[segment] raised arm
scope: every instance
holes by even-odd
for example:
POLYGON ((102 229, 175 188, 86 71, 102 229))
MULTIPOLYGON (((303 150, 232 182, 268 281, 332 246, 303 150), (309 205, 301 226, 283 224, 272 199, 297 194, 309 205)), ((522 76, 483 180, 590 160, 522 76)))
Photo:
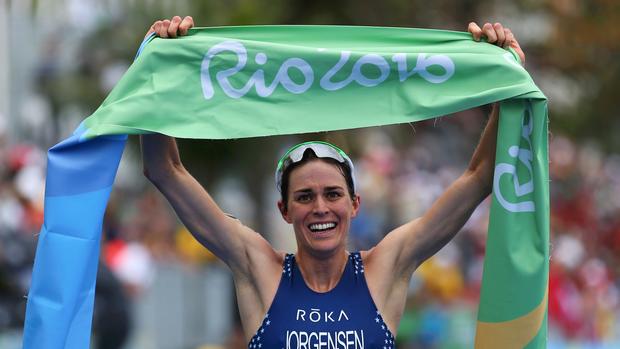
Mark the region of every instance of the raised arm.
MULTIPOLYGON (((175 140, 171 137, 159 134, 141 135, 141 141, 144 171, 145 175, 164 195, 170 203, 180 219, 196 239, 228 265, 237 274, 250 276, 252 265, 274 265, 276 269, 280 267, 275 253, 266 240, 236 219, 225 214, 201 185, 183 166, 175 140)), ((175 38, 179 35, 185 35, 193 25, 192 17, 181 18, 176 16, 170 20, 156 21, 147 32, 147 36, 153 32, 158 36, 163 37, 175 38)))
POLYGON ((499 108, 498 104, 493 104, 488 122, 467 168, 461 176, 454 181, 423 216, 405 225, 401 234, 406 235, 407 245, 404 249, 401 260, 397 261, 404 272, 408 272, 433 255, 449 242, 464 225, 478 205, 491 193, 492 187, 499 108))
POLYGON ((242 267, 245 253, 245 244, 242 238, 245 229, 240 222, 227 216, 218 206, 206 191, 198 182, 184 167, 181 162, 175 140, 170 137, 158 134, 141 136, 141 142, 143 158, 144 174, 162 193, 172 206, 179 218, 197 240, 211 251, 234 270, 242 267))
MULTIPOLYGON (((475 209, 491 192, 493 176, 499 109, 498 104, 494 104, 487 124, 467 168, 461 176, 451 184, 424 215, 407 223, 391 232, 374 248, 366 253, 365 258, 367 280, 377 306, 384 314, 388 325, 397 324, 403 309, 411 274, 421 263, 433 255, 449 242, 463 226, 475 209)), ((504 28, 498 23, 492 25, 488 23, 481 29, 476 23, 471 23, 468 29, 477 42, 484 35, 489 43, 504 47, 512 47, 520 56, 522 63, 525 58, 523 53, 510 30, 504 28)))
POLYGON ((491 192, 492 186, 496 139, 498 120, 498 105, 494 104, 487 124, 467 168, 444 192, 424 215, 407 223, 391 232, 371 251, 373 262, 381 262, 384 268, 390 268, 397 275, 408 278, 418 265, 433 255, 449 242, 463 226, 475 209, 491 192))
MULTIPOLYGON (((195 238, 222 260, 231 268, 235 282, 237 300, 246 338, 250 338, 261 322, 270 305, 278 287, 284 254, 275 251, 265 239, 251 229, 243 225, 240 221, 225 214, 201 185, 182 165, 177 145, 173 138, 159 134, 141 135, 141 143, 145 175, 163 194, 172 206, 178 216, 195 238)), ((174 38, 180 35, 185 35, 193 25, 191 17, 180 18, 176 16, 170 20, 157 21, 150 28, 147 35, 155 32, 157 36, 165 38, 174 38)))
MULTIPOLYGON (((395 261, 397 271, 408 275, 421 263, 433 255, 449 242, 463 226, 476 208, 491 192, 492 186, 499 113, 499 106, 496 102, 492 107, 488 122, 467 168, 461 176, 447 188, 447 189, 423 216, 397 229, 393 237, 404 242, 400 258, 395 261)), ((477 42, 485 35, 487 42, 505 48, 512 47, 524 63, 525 56, 511 31, 498 23, 493 24, 487 23, 481 28, 472 21, 468 26, 468 30, 477 42)))

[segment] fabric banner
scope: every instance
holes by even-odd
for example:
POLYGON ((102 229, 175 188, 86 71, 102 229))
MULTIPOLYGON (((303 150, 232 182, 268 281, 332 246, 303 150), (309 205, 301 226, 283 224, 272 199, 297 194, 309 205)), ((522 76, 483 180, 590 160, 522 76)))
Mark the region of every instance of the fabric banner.
POLYGON ((87 348, 89 343, 102 218, 127 135, 154 132, 185 138, 224 139, 325 131, 414 122, 500 101, 500 120, 491 215, 476 338, 476 348, 546 348, 549 213, 546 99, 513 53, 489 44, 473 42, 469 33, 400 28, 325 26, 247 26, 191 29, 188 36, 172 39, 148 38, 141 47, 142 53, 96 112, 84 121, 72 136, 49 150, 44 222, 38 242, 31 289, 28 298, 23 348, 87 348))

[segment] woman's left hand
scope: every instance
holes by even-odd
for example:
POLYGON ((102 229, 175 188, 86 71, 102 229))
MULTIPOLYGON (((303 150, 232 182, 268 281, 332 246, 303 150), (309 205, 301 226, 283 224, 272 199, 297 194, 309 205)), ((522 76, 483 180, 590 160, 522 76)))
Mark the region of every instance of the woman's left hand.
POLYGON ((163 38, 175 38, 178 36, 182 36, 187 35, 189 29, 194 26, 193 18, 190 16, 185 16, 183 19, 179 16, 174 16, 172 19, 156 20, 146 33, 145 37, 148 37, 151 33, 155 33, 156 36, 163 38))
POLYGON ((480 28, 476 22, 470 22, 468 28, 468 30, 472 35, 475 41, 479 41, 482 36, 487 37, 487 42, 505 48, 512 47, 520 58, 523 65, 525 62, 525 55, 514 35, 510 29, 505 27, 500 23, 496 23, 492 24, 487 22, 480 28))

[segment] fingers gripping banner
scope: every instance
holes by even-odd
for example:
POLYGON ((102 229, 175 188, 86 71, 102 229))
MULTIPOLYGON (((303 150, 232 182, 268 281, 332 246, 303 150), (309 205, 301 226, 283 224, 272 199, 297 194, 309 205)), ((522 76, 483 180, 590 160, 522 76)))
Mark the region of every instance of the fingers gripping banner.
POLYGON ((252 26, 192 29, 188 36, 167 40, 151 37, 143 43, 140 55, 98 110, 83 122, 72 136, 49 150, 44 222, 38 243, 24 329, 24 348, 87 348, 89 343, 102 218, 127 135, 154 132, 185 138, 222 139, 326 131, 419 121, 502 100, 490 225, 476 339, 476 348, 545 348, 546 342, 549 213, 546 98, 519 63, 514 53, 489 44, 473 42, 469 33, 399 28, 318 26, 252 26))

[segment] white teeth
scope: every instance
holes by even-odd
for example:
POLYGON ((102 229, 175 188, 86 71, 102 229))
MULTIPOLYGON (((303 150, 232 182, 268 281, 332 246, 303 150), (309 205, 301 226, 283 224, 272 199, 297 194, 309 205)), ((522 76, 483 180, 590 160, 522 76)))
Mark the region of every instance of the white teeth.
POLYGON ((311 224, 309 228, 313 231, 321 231, 334 228, 337 225, 334 223, 318 223, 314 224, 311 224))

